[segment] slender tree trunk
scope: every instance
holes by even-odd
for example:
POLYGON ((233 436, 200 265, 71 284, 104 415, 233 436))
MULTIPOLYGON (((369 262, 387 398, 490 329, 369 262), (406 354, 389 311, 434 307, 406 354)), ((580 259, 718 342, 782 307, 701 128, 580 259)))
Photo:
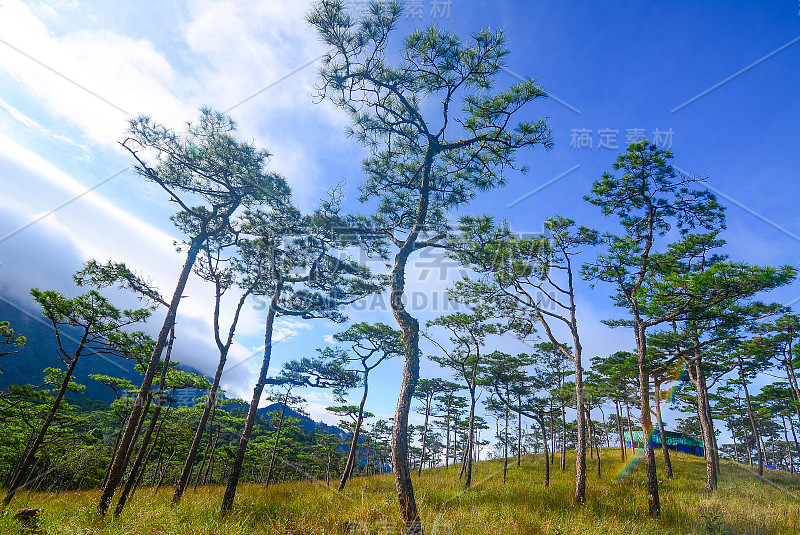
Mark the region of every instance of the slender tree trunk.
POLYGON ((196 478, 195 479, 193 488, 195 492, 200 484, 206 467, 212 443, 213 435, 214 416, 216 411, 212 411, 208 426, 208 437, 206 443, 206 447, 203 454, 203 459, 196 478))
POLYGON ((445 425, 446 431, 446 440, 445 463, 445 467, 448 468, 449 466, 450 442, 450 406, 449 401, 446 407, 445 425))
MULTIPOLYGON (((505 417, 504 440, 504 456, 503 479, 503 484, 506 485, 508 462, 508 443, 509 413, 509 409, 507 404, 505 410, 505 417)), ((509 399, 508 387, 506 389, 506 399, 509 399)))
MULTIPOLYGON (((159 420, 160 412, 165 402, 165 398, 162 392, 159 392, 159 398, 154 409, 150 422, 146 431, 127 480, 119 497, 114 510, 114 515, 119 516, 123 510, 128 497, 134 485, 139 480, 138 476, 143 463, 150 451, 150 440, 159 420)), ((140 421, 144 421, 143 417, 140 421)))
MULTIPOLYGON (((746 425, 742 425, 744 440, 743 445, 746 449, 748 460, 749 466, 752 467, 753 465, 752 457, 752 453, 749 442, 749 437, 746 425)), ((741 397, 737 391, 737 405, 740 413, 742 412, 741 397)))
POLYGON ((695 374, 694 381, 697 393, 697 415, 700 421, 700 429, 703 436, 703 442, 704 446, 703 451, 706 462, 706 492, 713 492, 717 487, 717 478, 716 463, 714 460, 714 445, 713 430, 708 421, 708 410, 706 406, 705 389, 705 377, 703 374, 702 364, 697 360, 699 358, 697 349, 695 352, 695 360, 692 365, 695 367, 695 374))
POLYGON ((758 431, 752 409, 752 405, 749 394, 743 368, 742 356, 738 356, 738 361, 740 374, 740 378, 745 394, 746 406, 749 419, 751 424, 753 435, 756 440, 756 445, 758 457, 758 473, 759 477, 763 477, 764 461, 764 455, 758 431))
POLYGON ((170 464, 172 459, 176 453, 176 449, 173 448, 161 472, 158 482, 156 486, 156 491, 162 487, 163 481, 169 469, 170 464))
POLYGON ((331 454, 329 453, 327 457, 326 471, 325 474, 326 483, 327 487, 330 487, 330 476, 331 458, 331 454))
POLYGON ((518 469, 521 465, 522 445, 522 424, 521 401, 521 396, 518 396, 518 404, 519 412, 517 413, 518 417, 518 425, 517 429, 518 433, 517 440, 517 455, 516 464, 518 469))
MULTIPOLYGON (((119 429, 116 435, 115 442, 114 446, 112 450, 112 458, 115 454, 118 449, 122 434, 125 421, 121 413, 119 416, 119 429)), ((105 485, 106 480, 107 480, 110 468, 110 463, 106 470, 101 487, 105 485)))
POLYGON ((623 461, 626 460, 626 450, 622 428, 621 423, 621 415, 620 413, 619 400, 614 400, 615 406, 617 422, 617 427, 619 436, 620 444, 620 448, 621 458, 623 461))
POLYGON ((581 504, 585 503, 586 475, 586 427, 583 377, 582 370, 582 365, 579 353, 574 361, 575 371, 576 413, 577 435, 576 460, 576 482, 574 498, 575 503, 581 504))
POLYGON ((25 478, 29 469, 33 463, 35 456, 45 437, 48 429, 54 419, 63 398, 69 386, 69 383, 79 358, 84 350, 85 344, 89 329, 87 327, 79 346, 65 373, 61 383, 59 391, 40 429, 35 438, 25 452, 19 463, 14 476, 10 481, 8 490, 3 501, 3 506, 7 507, 13 498, 17 490, 25 485, 25 478))
POLYGON ((227 357, 239 319, 242 308, 247 298, 251 294, 251 289, 247 289, 239 298, 229 330, 227 340, 223 344, 219 334, 219 309, 222 295, 218 279, 216 293, 214 317, 214 323, 215 337, 220 353, 217 367, 202 414, 179 477, 176 484, 171 503, 172 507, 178 504, 187 485, 188 485, 207 422, 215 407, 217 394, 223 371, 227 361, 227 357))
POLYGON ((284 418, 290 390, 288 390, 284 399, 283 406, 280 414, 278 427, 276 431, 276 435, 271 454, 269 466, 266 477, 265 484, 264 482, 265 487, 269 486, 271 481, 281 434, 283 426, 284 418))
POLYGON ((427 401, 422 437, 422 445, 421 452, 420 461, 418 469, 418 477, 421 476, 421 473, 425 457, 426 443, 427 434, 429 417, 430 411, 430 401, 427 401))
POLYGON ((750 467, 753 467, 752 450, 749 444, 749 438, 747 430, 747 425, 743 426, 744 436, 745 443, 747 450, 748 463, 750 467))
POLYGON ((661 408, 661 391, 660 389, 661 383, 658 381, 655 385, 655 398, 657 409, 657 420, 659 428, 666 471, 667 478, 673 478, 673 473, 667 440, 666 434, 663 423, 661 408))
POLYGON ((364 380, 364 389, 361 401, 359 407, 358 415, 355 423, 354 432, 346 465, 344 470, 338 488, 338 492, 344 490, 346 484, 351 475, 355 462, 359 435, 363 419, 363 412, 368 393, 368 373, 365 373, 364 380))
POLYGON ((221 513, 223 517, 232 509, 243 462, 257 414, 258 405, 262 396, 264 387, 267 379, 272 349, 272 338, 276 313, 276 306, 282 292, 282 282, 279 280, 269 306, 265 328, 265 349, 258 381, 256 383, 243 430, 235 453, 221 507, 221 513))
POLYGON ((738 447, 734 431, 732 427, 731 426, 730 430, 734 448, 734 459, 737 464, 741 463, 740 462, 739 458, 738 447))
MULTIPOLYGON (((792 351, 791 346, 791 337, 787 353, 790 356, 784 360, 784 366, 787 374, 787 378, 790 385, 794 400, 796 404, 796 413, 800 422, 800 390, 791 360, 792 351)), ((789 420, 791 427, 795 445, 798 455, 800 455, 800 445, 797 440, 792 418, 790 415, 789 420)), ((790 459, 792 454, 790 449, 790 459)))
POLYGON ((462 470, 465 474, 465 488, 470 489, 472 477, 472 470, 475 440, 474 420, 476 400, 475 391, 475 386, 470 386, 471 402, 468 426, 468 430, 467 447, 468 455, 465 456, 464 463, 462 470))
POLYGON ((641 413, 640 417, 643 435, 645 461, 646 465, 646 480, 648 496, 649 513, 650 517, 660 518, 660 506, 657 471, 655 457, 652 442, 649 438, 652 427, 650 412, 649 374, 647 370, 645 328, 637 318, 635 327, 637 342, 637 349, 641 413))
POLYGON ((218 428, 214 438, 214 442, 212 447, 207 469, 203 477, 203 483, 204 487, 209 481, 213 481, 213 472, 215 457, 216 450, 220 435, 221 431, 221 428, 218 428))
POLYGON ((561 409, 562 424, 561 443, 561 449, 560 468, 561 472, 564 472, 566 468, 566 422, 565 407, 562 402, 561 409))
POLYGON ((792 456, 791 448, 788 436, 788 431, 785 416, 782 416, 783 427, 786 446, 787 452, 789 459, 790 473, 795 473, 794 466, 794 462, 792 456))
POLYGON ((600 441, 602 445, 602 437, 605 436, 607 446, 610 450, 610 446, 611 448, 609 434, 607 431, 608 426, 605 419, 605 415, 601 404, 598 407, 599 411, 600 409, 603 426, 600 433, 601 436, 600 441))
POLYGON ((134 438, 134 433, 137 428, 146 396, 150 395, 151 386, 160 362, 161 354, 165 348, 168 336, 175 322, 178 306, 199 250, 207 236, 202 232, 192 240, 183 268, 180 275, 165 319, 154 346, 153 352, 145 372, 142 383, 128 419, 120 446, 111 463, 111 467, 107 481, 101 492, 98 507, 100 514, 104 515, 110 507, 116 489, 123 476, 128 463, 134 438))
POLYGON ((227 358, 227 347, 225 350, 221 351, 217 369, 205 404, 192 441, 177 481, 171 502, 171 506, 175 506, 179 503, 191 476, 195 461, 210 415, 214 409, 220 380, 227 358))
MULTIPOLYGON (((132 496, 138 488, 147 470, 147 466, 148 460, 151 456, 156 446, 165 422, 167 421, 171 406, 171 401, 167 404, 167 408, 155 432, 155 436, 151 441, 145 455, 144 455, 141 469, 138 474, 129 493, 125 494, 126 499, 132 496)), ((151 482, 155 482, 155 473, 154 476, 151 482)), ((160 451, 163 452, 163 445, 160 451)), ((123 507, 125 502, 123 500, 123 507)))
POLYGON ((598 478, 601 477, 601 464, 599 442, 598 434, 590 415, 591 408, 587 406, 586 411, 586 418, 588 429, 590 433, 591 437, 589 446, 591 451, 592 446, 594 447, 594 451, 596 455, 596 460, 597 474, 598 478))
MULTIPOLYGON (((790 428, 792 432, 793 439, 798 455, 800 455, 800 445, 798 445, 797 437, 793 423, 792 415, 788 415, 789 425, 790 423, 790 428)), ((791 451, 789 455, 792 455, 791 451)))
POLYGON ((789 345, 786 352, 789 356, 784 359, 784 364, 787 375, 787 378, 793 394, 795 402, 797 402, 796 411, 799 421, 800 419, 800 390, 792 362, 792 336, 789 340, 789 345))
POLYGON ((556 433, 554 413, 552 399, 549 400, 550 405, 550 409, 549 413, 550 419, 551 437, 550 460, 550 464, 553 465, 554 463, 554 457, 556 449, 556 433))
POLYGON ((630 413, 630 409, 628 401, 626 399, 625 403, 628 422, 628 428, 632 455, 635 455, 635 449, 633 442, 633 437, 632 433, 633 429, 632 427, 633 423, 630 413))
POLYGON ((419 377, 419 323, 405 309, 401 301, 405 284, 405 265, 411 249, 399 252, 393 274, 391 302, 394 314, 403 334, 404 354, 405 361, 392 434, 392 465, 401 516, 406 534, 415 534, 423 532, 414 494, 408 459, 409 448, 408 441, 408 417, 414 393, 419 377))
POLYGON ((542 432, 542 439, 544 448, 545 464, 545 488, 549 488, 550 478, 550 467, 548 447, 547 440, 547 435, 545 421, 544 417, 540 414, 539 418, 539 422, 541 426, 542 432))
POLYGON ((597 477, 600 478, 602 477, 601 466, 601 456, 602 442, 601 437, 599 432, 595 428, 595 447, 597 459, 597 477))
MULTIPOLYGON (((175 337, 173 324, 159 380, 159 387, 157 393, 156 405, 147 430, 143 438, 132 468, 121 493, 114 511, 114 516, 119 516, 123 510, 129 494, 138 484, 144 471, 143 464, 152 450, 150 443, 154 429, 159 420, 160 413, 166 401, 164 394, 166 386, 166 377, 175 337)), ((143 416, 140 420, 140 428, 148 411, 152 398, 151 395, 148 399, 148 405, 144 408, 143 416)), ((135 437, 139 435, 140 429, 137 429, 135 437)), ((174 396, 175 388, 173 388, 172 395, 174 396)))
POLYGON ((714 420, 709 399, 707 387, 706 389, 705 401, 708 414, 708 421, 710 425, 711 435, 713 446, 713 451, 714 455, 713 458, 715 465, 716 474, 718 479, 720 471, 720 460, 718 443, 714 424, 714 420))

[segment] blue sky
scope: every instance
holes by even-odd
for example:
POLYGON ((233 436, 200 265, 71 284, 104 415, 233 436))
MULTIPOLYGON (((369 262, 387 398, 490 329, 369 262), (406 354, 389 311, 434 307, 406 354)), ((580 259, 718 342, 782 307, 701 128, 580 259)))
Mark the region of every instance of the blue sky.
MULTIPOLYGON (((87 259, 126 261, 168 291, 183 261, 173 250, 172 207, 159 190, 135 176, 118 144, 128 119, 142 112, 177 128, 205 104, 229 112, 239 125, 241 137, 254 140, 273 154, 270 167, 286 176, 302 209, 311 209, 329 186, 344 179, 353 210, 363 150, 342 134, 347 120, 337 109, 314 102, 315 61, 324 50, 302 19, 308 5, 301 2, 139 2, 132 4, 69 1, 20 3, 2 0, 0 14, 0 297, 26 303, 29 288, 36 286, 73 292, 69 276, 87 259)), ((505 31, 511 53, 498 86, 512 85, 518 76, 535 76, 554 98, 530 106, 530 118, 548 117, 556 147, 548 152, 537 149, 520 154, 519 161, 531 167, 528 175, 509 173, 507 187, 481 195, 464 211, 508 218, 516 231, 537 232, 545 218, 558 213, 602 229, 610 224, 581 199, 633 137, 645 136, 674 151, 677 167, 709 178, 707 184, 728 207, 727 252, 734 258, 762 264, 798 264, 800 217, 795 206, 800 193, 798 150, 800 146, 800 7, 796 0, 761 2, 490 2, 409 0, 397 36, 430 23, 465 36, 484 26, 505 31)), ((217 361, 210 339, 210 291, 194 280, 180 314, 184 362, 209 373, 217 361)), ((607 329, 599 321, 620 314, 610 306, 607 288, 581 291, 581 318, 586 359, 634 346, 631 334, 607 329)), ((251 306, 245 315, 231 367, 222 381, 229 393, 249 399, 259 359, 246 359, 261 343, 262 313, 251 306)), ((460 271, 434 258, 421 257, 408 279, 422 320, 436 316, 444 290, 460 271)), ((282 321, 273 367, 286 359, 311 352, 342 327, 323 322, 282 321)), ((400 361, 380 369, 369 405, 383 418, 394 414, 400 361)), ((382 298, 350 310, 351 319, 394 323, 382 298)), ((320 392, 309 394, 311 415, 322 419, 330 399, 320 392)), ((800 298, 800 283, 769 296, 787 304, 800 298)), ((423 362, 423 376, 443 373, 435 365, 423 362)), ((491 347, 519 348, 509 340, 491 340, 491 347)))

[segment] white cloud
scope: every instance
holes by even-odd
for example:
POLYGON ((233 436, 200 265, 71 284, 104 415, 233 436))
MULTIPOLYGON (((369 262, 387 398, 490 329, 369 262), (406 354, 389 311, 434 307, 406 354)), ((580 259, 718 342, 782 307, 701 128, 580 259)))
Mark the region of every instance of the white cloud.
POLYGON ((89 147, 76 142, 69 138, 52 132, 48 129, 1 98, 0 99, 0 107, 6 111, 10 117, 27 128, 45 136, 70 145, 76 147, 85 152, 89 152, 89 147))
POLYGON ((149 40, 123 36, 106 29, 89 31, 79 30, 57 37, 51 34, 46 24, 34 15, 30 8, 18 2, 8 2, 3 5, 3 16, 0 20, 0 34, 10 46, 0 47, 0 72, 5 72, 39 99, 54 116, 61 117, 78 127, 90 139, 97 144, 113 147, 125 127, 128 116, 143 113, 151 114, 170 124, 190 118, 195 109, 176 96, 175 89, 187 84, 149 40))
POLYGON ((305 65, 320 56, 324 50, 315 33, 303 20, 310 3, 303 1, 262 0, 216 2, 197 0, 189 4, 190 19, 183 29, 183 36, 193 55, 192 68, 196 78, 203 81, 202 102, 211 102, 225 110, 258 92, 264 91, 231 112, 239 123, 243 136, 255 138, 274 155, 269 166, 286 176, 293 188, 297 202, 304 208, 312 206, 324 193, 324 185, 333 179, 323 175, 326 163, 309 147, 346 143, 342 136, 330 135, 340 133, 345 125, 345 116, 326 104, 315 104, 313 97, 317 73, 316 65, 305 65))

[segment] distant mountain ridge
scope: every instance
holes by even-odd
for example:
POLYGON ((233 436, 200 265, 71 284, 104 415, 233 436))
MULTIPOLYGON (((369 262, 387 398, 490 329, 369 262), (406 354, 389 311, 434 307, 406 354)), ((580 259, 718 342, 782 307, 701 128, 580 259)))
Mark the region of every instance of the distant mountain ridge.
MULTIPOLYGON (((0 358, 0 389, 12 384, 42 384, 43 369, 47 367, 64 368, 63 364, 58 358, 58 348, 52 324, 41 315, 41 311, 28 313, 23 307, 0 301, 0 321, 9 321, 16 334, 25 336, 27 343, 14 354, 0 358)), ((134 362, 114 357, 86 355, 80 358, 74 373, 74 381, 87 386, 82 396, 109 403, 115 399, 112 390, 97 381, 88 378, 88 374, 100 374, 127 379, 136 384, 140 384, 142 376, 134 370, 134 362)), ((79 332, 78 328, 62 328, 62 341, 67 352, 73 352, 77 349, 79 332)))
MULTIPOLYGON (((0 390, 12 384, 32 384, 37 385, 42 383, 43 371, 46 367, 64 368, 64 364, 58 359, 58 347, 53 328, 49 321, 41 315, 41 310, 33 307, 25 307, 0 300, 0 321, 9 321, 16 334, 26 336, 26 346, 19 348, 9 348, 17 352, 0 358, 0 390)), ((110 388, 88 377, 92 373, 127 379, 138 387, 141 383, 142 375, 135 370, 133 361, 116 357, 101 355, 85 355, 79 359, 73 377, 76 382, 87 387, 82 394, 67 393, 69 398, 83 397, 108 403, 114 401, 115 397, 110 388)), ((79 344, 80 328, 62 327, 61 331, 64 348, 68 353, 74 353, 79 344)), ((205 374, 190 366, 180 364, 178 369, 201 375, 205 374)))
MULTIPOLYGON (((317 430, 322 430, 329 433, 338 435, 342 439, 350 437, 349 433, 336 426, 331 426, 323 422, 319 422, 307 416, 296 411, 289 406, 286 406, 285 417, 292 417, 300 420, 299 425, 306 433, 312 433, 317 430)), ((269 412, 280 413, 284 403, 277 402, 257 410, 258 416, 266 416, 269 412)))

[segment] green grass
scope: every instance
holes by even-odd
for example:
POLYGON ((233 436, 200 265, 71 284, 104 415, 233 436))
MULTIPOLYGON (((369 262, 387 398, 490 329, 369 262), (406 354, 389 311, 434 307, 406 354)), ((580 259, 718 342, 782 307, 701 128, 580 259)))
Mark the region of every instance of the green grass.
MULTIPOLYGON (((565 473, 553 466, 550 488, 544 489, 543 456, 524 456, 521 469, 510 463, 507 485, 502 485, 502 461, 479 462, 475 467, 473 488, 465 493, 458 479, 458 468, 426 470, 414 480, 417 501, 427 534, 663 534, 800 534, 800 476, 771 472, 761 480, 747 467, 723 461, 719 490, 710 496, 703 493, 705 470, 702 458, 673 453, 674 479, 665 479, 660 463, 662 520, 647 519, 643 466, 614 482, 614 477, 622 467, 618 450, 612 449, 603 454, 603 478, 597 479, 590 461, 586 504, 582 507, 573 506, 574 455, 565 473)), ((252 535, 263 533, 290 535, 399 533, 400 529, 392 475, 356 478, 341 495, 319 483, 290 483, 271 486, 241 485, 234 511, 222 520, 218 514, 223 488, 214 486, 187 492, 179 508, 170 508, 171 489, 140 489, 119 518, 102 519, 94 512, 99 492, 20 493, 6 513, 0 515, 0 533, 24 533, 11 515, 22 506, 42 508, 42 533, 52 534, 131 534, 142 535, 203 534, 252 535)))

